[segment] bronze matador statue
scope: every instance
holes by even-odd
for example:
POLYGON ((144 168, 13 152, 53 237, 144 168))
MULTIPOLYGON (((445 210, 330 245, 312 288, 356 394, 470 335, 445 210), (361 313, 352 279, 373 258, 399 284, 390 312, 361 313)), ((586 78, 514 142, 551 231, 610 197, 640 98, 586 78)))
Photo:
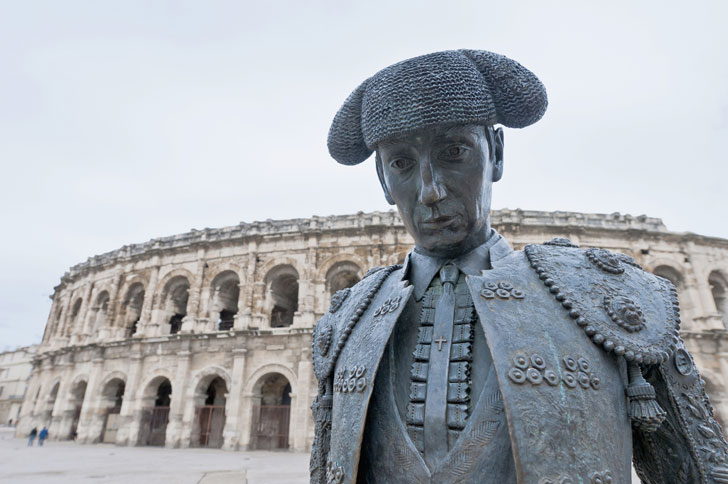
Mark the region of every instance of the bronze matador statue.
POLYGON ((491 187, 503 174, 503 127, 523 128, 541 119, 548 105, 545 89, 535 75, 513 60, 486 51, 460 50, 428 54, 387 67, 362 83, 347 99, 333 120, 328 139, 329 153, 340 163, 354 166, 376 152, 376 169, 387 201, 396 206, 416 246, 402 265, 372 268, 356 286, 335 293, 327 314, 315 326, 313 344, 314 366, 320 389, 313 406, 316 431, 311 460, 312 484, 368 483, 629 484, 632 461, 643 483, 728 483, 728 449, 694 363, 679 337, 679 311, 676 291, 669 281, 645 271, 629 256, 600 249, 582 249, 562 238, 516 251, 490 226, 491 187))

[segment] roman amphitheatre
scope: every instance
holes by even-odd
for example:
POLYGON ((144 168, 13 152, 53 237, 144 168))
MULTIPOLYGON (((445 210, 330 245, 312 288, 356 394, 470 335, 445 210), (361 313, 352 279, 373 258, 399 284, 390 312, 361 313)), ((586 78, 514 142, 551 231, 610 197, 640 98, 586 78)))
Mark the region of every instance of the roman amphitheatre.
MULTIPOLYGON (((216 229, 198 230, 126 246, 71 267, 54 289, 51 309, 22 407, 17 435, 26 436, 32 427, 49 426, 51 437, 88 443, 105 442, 131 446, 211 447, 235 450, 272 449, 310 450, 314 428, 310 408, 317 389, 312 369, 311 343, 314 324, 327 311, 331 294, 360 280, 370 267, 401 263, 413 244, 395 211, 248 223, 216 229)), ((516 249, 564 236, 583 248, 600 247, 629 254, 647 270, 671 280, 678 289, 682 315, 682 336, 700 368, 717 417, 724 426, 728 417, 728 394, 725 383, 728 373, 728 240, 689 233, 670 233, 660 219, 638 216, 507 210, 494 211, 491 223, 516 249)))

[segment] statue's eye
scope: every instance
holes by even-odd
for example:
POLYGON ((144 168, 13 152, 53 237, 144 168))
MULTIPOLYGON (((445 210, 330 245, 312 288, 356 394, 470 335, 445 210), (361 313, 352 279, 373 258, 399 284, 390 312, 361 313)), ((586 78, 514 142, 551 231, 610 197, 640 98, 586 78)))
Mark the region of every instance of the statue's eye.
POLYGON ((414 162, 410 159, 404 158, 395 158, 390 162, 390 166, 395 169, 400 171, 404 171, 408 169, 412 166, 414 162))
POLYGON ((443 154, 444 158, 452 160, 456 160, 460 159, 466 155, 468 148, 462 145, 451 145, 444 149, 443 154))

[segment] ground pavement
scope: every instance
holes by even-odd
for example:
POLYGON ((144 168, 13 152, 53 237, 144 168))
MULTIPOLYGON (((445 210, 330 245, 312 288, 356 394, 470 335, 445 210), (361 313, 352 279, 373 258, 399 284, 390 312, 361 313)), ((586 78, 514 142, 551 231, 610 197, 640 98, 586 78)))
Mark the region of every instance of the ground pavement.
MULTIPOLYGON (((80 445, 73 442, 47 442, 41 449, 36 444, 28 448, 26 439, 14 439, 10 433, 0 430, 0 483, 25 484, 51 484, 92 482, 102 484, 308 484, 308 454, 285 452, 235 452, 207 449, 169 449, 153 447, 118 447, 110 444, 80 445)), ((639 479, 633 474, 632 483, 640 483, 639 479)))
POLYGON ((73 442, 47 442, 41 449, 36 444, 28 448, 26 439, 14 439, 9 433, 0 431, 0 482, 16 484, 32 483, 37 484, 83 483, 118 484, 308 484, 308 454, 285 452, 235 452, 207 449, 170 449, 151 447, 118 447, 110 444, 80 445, 73 442))

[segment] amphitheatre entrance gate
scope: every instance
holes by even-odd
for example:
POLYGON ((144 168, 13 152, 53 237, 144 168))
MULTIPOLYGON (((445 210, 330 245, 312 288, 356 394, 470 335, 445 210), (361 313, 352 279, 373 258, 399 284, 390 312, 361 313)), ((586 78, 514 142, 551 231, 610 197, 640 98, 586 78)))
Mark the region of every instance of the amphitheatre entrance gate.
POLYGON ((151 414, 146 444, 152 446, 164 446, 165 442, 167 425, 168 424, 170 407, 170 397, 172 389, 169 380, 165 380, 159 384, 155 401, 151 414))
POLYGON ((289 433, 291 401, 290 397, 291 387, 289 382, 282 374, 273 373, 262 377, 256 386, 260 404, 253 407, 253 416, 254 420, 252 441, 254 449, 262 450, 285 449, 289 447, 289 433))
POLYGON ((202 405, 197 406, 196 411, 196 434, 193 435, 192 445, 201 447, 220 448, 223 444, 223 430, 225 422, 225 407, 227 388, 224 380, 219 377, 215 377, 209 384, 204 395, 204 400, 202 405))

